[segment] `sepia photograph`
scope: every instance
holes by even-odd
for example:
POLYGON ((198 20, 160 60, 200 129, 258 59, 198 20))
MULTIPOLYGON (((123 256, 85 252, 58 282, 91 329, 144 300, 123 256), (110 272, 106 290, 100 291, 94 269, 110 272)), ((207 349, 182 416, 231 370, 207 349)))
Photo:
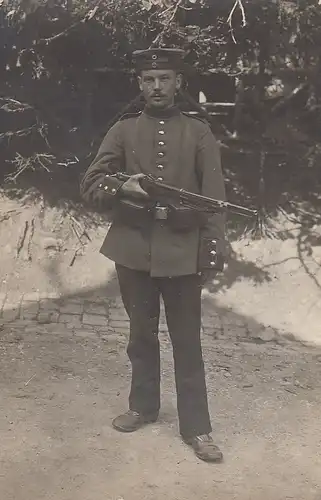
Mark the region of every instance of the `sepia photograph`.
POLYGON ((0 0, 0 500, 321 500, 321 0, 0 0))

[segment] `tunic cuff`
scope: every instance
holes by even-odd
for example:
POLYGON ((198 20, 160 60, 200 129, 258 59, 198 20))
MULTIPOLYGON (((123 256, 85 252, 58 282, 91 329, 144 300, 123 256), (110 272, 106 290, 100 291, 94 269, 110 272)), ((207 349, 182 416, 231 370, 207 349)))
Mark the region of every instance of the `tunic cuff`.
POLYGON ((199 271, 207 270, 212 269, 216 271, 224 271, 224 257, 222 253, 219 248, 219 243, 217 239, 213 238, 202 238, 200 242, 198 265, 199 271))
POLYGON ((101 183, 98 186, 99 190, 104 192, 107 196, 112 197, 116 197, 120 190, 124 182, 115 177, 108 174, 106 174, 103 179, 101 183))

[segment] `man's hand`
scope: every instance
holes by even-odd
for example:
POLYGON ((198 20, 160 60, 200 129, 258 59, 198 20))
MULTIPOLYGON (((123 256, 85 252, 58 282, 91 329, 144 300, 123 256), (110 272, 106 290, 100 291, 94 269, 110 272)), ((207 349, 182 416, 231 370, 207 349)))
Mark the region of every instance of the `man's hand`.
POLYGON ((215 278, 217 274, 217 271, 208 269, 210 270, 201 271, 201 285, 204 286, 215 278))
POLYGON ((149 196, 147 192, 141 187, 140 183, 140 179, 141 179, 146 175, 142 173, 138 174, 132 175, 128 180, 124 182, 124 183, 120 189, 120 193, 125 196, 127 197, 142 198, 146 199, 150 197, 149 196))

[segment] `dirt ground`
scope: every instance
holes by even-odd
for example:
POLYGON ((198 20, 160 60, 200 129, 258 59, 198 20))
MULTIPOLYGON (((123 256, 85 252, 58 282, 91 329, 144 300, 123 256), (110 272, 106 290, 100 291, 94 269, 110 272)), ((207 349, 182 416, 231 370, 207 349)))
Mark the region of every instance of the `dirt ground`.
MULTIPOLYGON (((302 229, 294 222, 279 220, 274 224, 289 236, 285 239, 252 240, 245 238, 232 242, 232 257, 225 275, 203 292, 205 307, 223 315, 229 311, 254 329, 262 325, 277 331, 279 341, 268 339, 259 341, 235 335, 237 321, 229 326, 224 337, 218 338, 207 332, 203 337, 209 397, 215 439, 225 453, 225 462, 220 465, 208 465, 197 460, 189 448, 180 441, 177 426, 171 350, 167 337, 162 335, 163 406, 159 421, 131 435, 117 434, 111 427, 111 419, 125 409, 130 377, 125 341, 91 336, 76 337, 61 327, 54 329, 36 324, 27 330, 15 323, 2 325, 0 333, 0 406, 0 484, 1 500, 101 500, 194 500, 198 499, 241 500, 321 500, 321 455, 320 451, 321 373, 320 227, 309 228, 312 243, 303 246, 300 242, 302 229)), ((74 212, 48 208, 42 202, 22 204, 2 196, 0 203, 1 253, 0 265, 1 291, 13 297, 22 293, 58 291, 61 296, 88 288, 98 288, 113 277, 113 265, 97 253, 106 229, 106 222, 94 226, 74 212)))

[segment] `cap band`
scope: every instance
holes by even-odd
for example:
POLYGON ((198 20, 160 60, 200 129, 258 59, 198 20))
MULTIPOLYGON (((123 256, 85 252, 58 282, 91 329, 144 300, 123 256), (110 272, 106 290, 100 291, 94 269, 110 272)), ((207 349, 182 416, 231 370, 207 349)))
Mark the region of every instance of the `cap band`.
POLYGON ((151 49, 136 51, 133 54, 135 61, 135 65, 137 70, 167 69, 171 69, 176 70, 182 68, 183 61, 184 51, 180 49, 164 49, 151 49))

